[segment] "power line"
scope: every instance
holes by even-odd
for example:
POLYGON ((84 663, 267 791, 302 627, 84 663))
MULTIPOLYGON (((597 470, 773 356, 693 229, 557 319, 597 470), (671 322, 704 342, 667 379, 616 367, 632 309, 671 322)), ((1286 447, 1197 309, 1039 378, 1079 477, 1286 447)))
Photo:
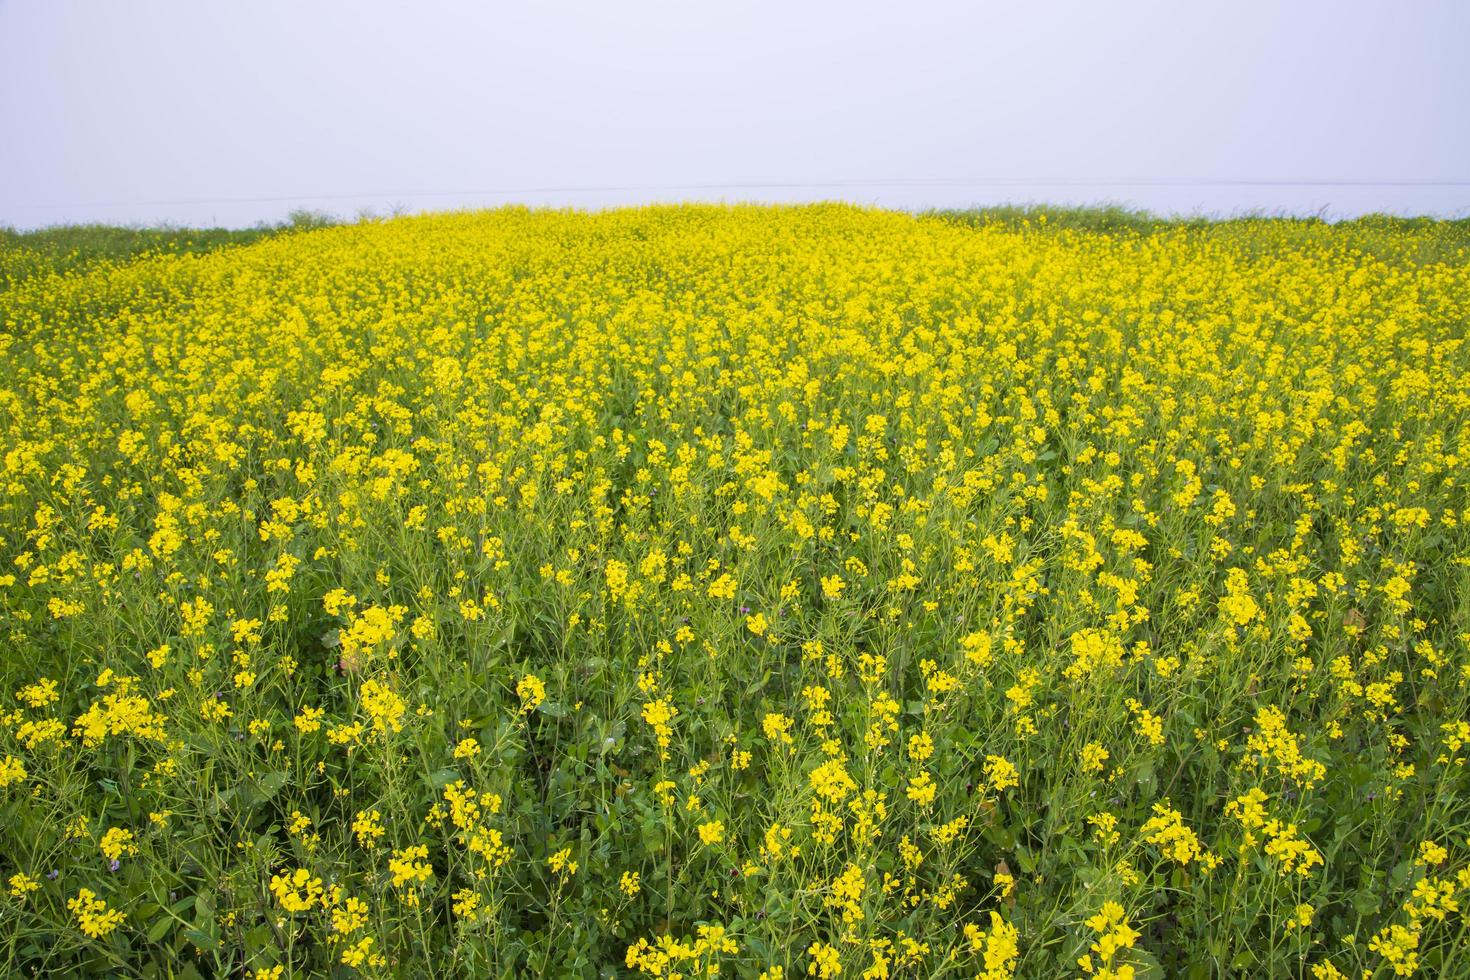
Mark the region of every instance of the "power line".
POLYGON ((503 197, 529 194, 659 192, 738 190, 799 190, 907 187, 1116 187, 1120 188, 1159 187, 1412 187, 1417 188, 1470 187, 1470 178, 1120 178, 938 177, 855 179, 814 182, 748 182, 632 185, 576 185, 428 191, 390 191, 351 193, 308 193, 289 195, 112 202, 56 203, 26 204, 19 207, 38 209, 65 209, 271 203, 457 197, 503 197))

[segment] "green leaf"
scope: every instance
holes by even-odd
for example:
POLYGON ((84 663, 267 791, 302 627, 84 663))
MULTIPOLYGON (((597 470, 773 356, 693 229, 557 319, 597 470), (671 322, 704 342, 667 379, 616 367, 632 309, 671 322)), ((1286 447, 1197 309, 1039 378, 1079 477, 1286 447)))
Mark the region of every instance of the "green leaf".
POLYGON ((147 937, 150 942, 159 943, 176 922, 170 917, 165 915, 156 918, 147 930, 147 937))

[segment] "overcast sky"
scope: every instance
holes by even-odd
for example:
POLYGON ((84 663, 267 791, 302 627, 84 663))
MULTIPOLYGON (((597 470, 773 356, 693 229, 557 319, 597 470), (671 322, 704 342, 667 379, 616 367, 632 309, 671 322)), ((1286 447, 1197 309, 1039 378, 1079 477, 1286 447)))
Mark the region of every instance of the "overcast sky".
POLYGON ((0 0, 0 223, 22 227, 77 221, 249 225, 304 206, 345 215, 520 203, 595 206, 654 200, 849 200, 904 208, 1010 202, 1116 202, 1171 212, 1470 213, 1470 9, 1466 0, 1191 2, 812 2, 444 2, 120 0, 0 0))

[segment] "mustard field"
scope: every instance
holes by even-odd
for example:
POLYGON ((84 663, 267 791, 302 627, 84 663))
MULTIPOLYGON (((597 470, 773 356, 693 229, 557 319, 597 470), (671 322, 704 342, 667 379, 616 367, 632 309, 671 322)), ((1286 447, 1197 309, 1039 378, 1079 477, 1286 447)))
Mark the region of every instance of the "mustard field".
POLYGON ((0 257, 0 952, 8 975, 190 977, 1088 978, 1470 976, 1470 232, 1463 223, 1246 221, 1086 229, 1042 216, 978 222, 829 205, 792 208, 685 206, 584 213, 507 209, 284 232, 250 244, 61 261, 11 243, 0 257))

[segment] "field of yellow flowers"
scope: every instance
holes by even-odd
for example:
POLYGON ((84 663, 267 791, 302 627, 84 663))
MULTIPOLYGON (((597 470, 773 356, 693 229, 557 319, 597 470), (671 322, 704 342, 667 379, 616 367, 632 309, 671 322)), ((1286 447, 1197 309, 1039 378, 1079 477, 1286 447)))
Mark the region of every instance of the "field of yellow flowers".
POLYGON ((967 977, 1470 976, 1470 233, 1455 223, 1245 221, 1088 230, 1032 218, 984 223, 828 205, 793 208, 687 206, 586 213, 508 209, 287 232, 246 245, 56 264, 16 244, 0 254, 0 954, 8 974, 176 977, 967 977))

